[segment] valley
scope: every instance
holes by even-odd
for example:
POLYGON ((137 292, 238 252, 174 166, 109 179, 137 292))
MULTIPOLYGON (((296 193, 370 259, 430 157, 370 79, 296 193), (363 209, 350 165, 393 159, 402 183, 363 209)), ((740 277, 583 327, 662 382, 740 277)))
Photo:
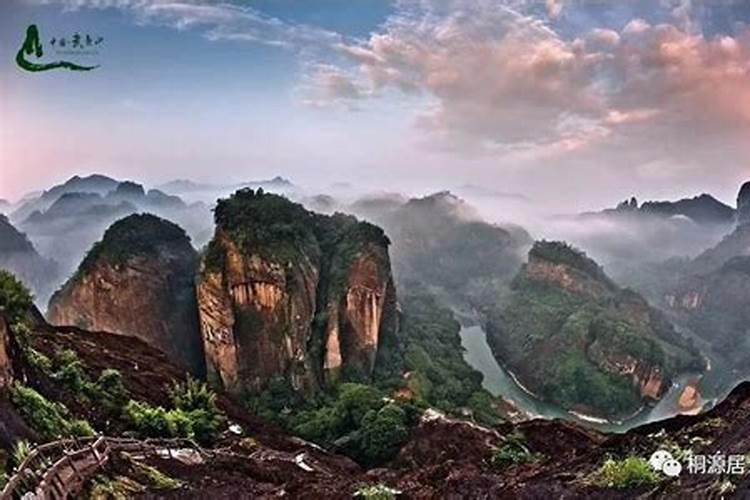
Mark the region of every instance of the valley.
MULTIPOLYGON (((214 453, 215 466, 136 458, 118 452, 81 489, 103 484, 135 494, 153 491, 143 467, 152 467, 173 479, 172 489, 223 496, 242 487, 259 495, 277 492, 301 496, 302 484, 335 497, 334 489, 347 496, 366 487, 435 494, 434 488, 457 488, 452 482, 432 484, 424 476, 441 453, 434 449, 448 427, 472 440, 487 436, 458 466, 474 493, 488 486, 533 495, 534 488, 560 488, 548 474, 572 474, 581 483, 565 491, 589 494, 607 451, 623 456, 645 447, 644 428, 668 428, 670 442, 690 439, 690 430, 714 414, 724 415, 736 383, 743 378, 738 359, 707 333, 718 329, 727 338, 740 334, 732 322, 715 325, 714 300, 681 298, 708 289, 724 295, 726 282, 744 291, 743 225, 697 257, 693 275, 690 260, 652 264, 652 281, 629 276, 643 294, 621 287, 597 262, 569 243, 536 239, 520 226, 487 223, 469 202, 445 191, 419 198, 370 197, 318 213, 306 207, 321 202, 304 196, 287 196, 246 188, 228 195, 214 206, 214 235, 197 250, 189 233, 168 219, 146 213, 125 215, 104 229, 65 284, 52 274, 40 290, 58 286, 43 317, 10 274, 5 279, 3 314, 10 327, 9 402, 5 447, 10 452, 23 440, 42 442, 72 434, 122 436, 143 447, 147 438, 196 440, 206 453, 214 453), (536 477, 532 490, 520 482, 500 480, 506 467, 486 459, 513 445, 530 453, 515 466, 522 477, 536 477), (180 406, 174 391, 193 391, 217 402, 215 406, 180 406), (549 456, 570 440, 581 441, 569 451, 579 457, 575 467, 549 456), (35 400, 51 419, 40 422, 27 406, 35 400), (288 465, 269 482, 269 463, 288 465), (114 383, 116 400, 106 399, 102 384, 114 383), (537 444, 538 432, 555 434, 555 440, 537 444), (101 409, 80 406, 104 398, 101 409), (301 470, 321 477, 300 479, 301 470), (64 427, 61 419, 74 417, 73 424, 64 427), (203 479, 190 479, 197 466, 203 479)), ((112 198, 142 195, 137 183, 116 183, 112 198)), ((18 249, 34 249, 34 240, 17 231, 18 249)), ((654 483, 648 494, 686 486, 654 483)), ((21 275, 28 287, 41 286, 21 275)))

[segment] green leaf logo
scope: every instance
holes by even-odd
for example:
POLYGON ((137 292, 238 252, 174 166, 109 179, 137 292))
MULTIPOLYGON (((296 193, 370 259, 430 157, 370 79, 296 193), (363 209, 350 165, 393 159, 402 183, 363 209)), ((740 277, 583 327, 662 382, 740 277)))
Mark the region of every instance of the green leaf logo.
POLYGON ((54 69, 66 69, 74 71, 89 71, 98 67, 98 65, 92 66, 84 66, 66 61, 59 61, 48 63, 37 63, 27 60, 27 57, 32 57, 41 58, 43 55, 43 48, 40 39, 39 31, 36 25, 30 25, 27 29, 24 41, 16 56, 16 61, 18 66, 26 71, 35 72, 46 71, 54 69))

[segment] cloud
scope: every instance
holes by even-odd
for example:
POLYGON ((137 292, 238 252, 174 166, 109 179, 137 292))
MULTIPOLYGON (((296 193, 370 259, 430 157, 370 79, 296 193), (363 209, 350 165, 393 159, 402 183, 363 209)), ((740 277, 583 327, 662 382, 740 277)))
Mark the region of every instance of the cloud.
POLYGON ((342 104, 347 108, 353 110, 358 109, 355 103, 369 96, 369 91, 356 82, 352 75, 335 66, 324 64, 317 64, 310 67, 306 83, 300 89, 304 103, 316 108, 324 108, 331 105, 342 104))
POLYGON ((545 4, 547 11, 548 16, 553 19, 559 17, 563 9, 563 0, 546 0, 545 4))
MULTIPOLYGON (((431 135, 440 148, 497 154, 527 150, 533 158, 584 151, 592 147, 615 152, 633 148, 643 152, 645 163, 654 159, 648 157, 661 148, 679 160, 691 161, 695 148, 705 144, 712 153, 750 128, 750 34, 706 36, 687 21, 690 8, 689 2, 672 3, 674 22, 653 24, 636 17, 615 30, 593 27, 570 36, 558 34, 548 20, 509 3, 453 0, 446 9, 445 2, 403 2, 399 11, 366 40, 339 44, 338 49, 347 61, 336 75, 336 90, 324 93, 332 100, 348 100, 356 87, 356 99, 381 96, 388 88, 424 98, 428 103, 415 118, 417 128, 431 135)), ((547 2, 550 17, 560 16, 560 2, 547 2)))
POLYGON ((254 8, 242 4, 204 0, 29 0, 34 3, 49 4, 57 4, 68 10, 88 8, 103 9, 114 8, 130 12, 139 23, 162 25, 181 30, 194 29, 203 29, 205 38, 213 41, 222 40, 244 41, 282 47, 298 49, 310 49, 317 46, 327 47, 340 41, 341 37, 338 33, 318 27, 304 24, 288 22, 275 17, 266 15, 254 8))

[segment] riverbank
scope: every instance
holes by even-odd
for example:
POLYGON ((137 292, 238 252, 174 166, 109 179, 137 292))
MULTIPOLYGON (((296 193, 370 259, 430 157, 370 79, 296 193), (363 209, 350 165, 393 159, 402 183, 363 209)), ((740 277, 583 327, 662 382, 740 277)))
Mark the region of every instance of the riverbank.
POLYGON ((643 408, 630 417, 621 421, 611 421, 594 416, 567 410, 541 400, 531 391, 520 383, 515 375, 496 360, 486 340, 486 334, 476 318, 464 311, 458 310, 456 314, 462 326, 460 334, 466 362, 483 374, 483 387, 494 396, 506 400, 529 418, 558 419, 573 421, 600 431, 621 433, 640 425, 672 417, 680 413, 679 398, 690 384, 695 384, 696 379, 700 374, 684 374, 677 379, 658 403, 652 407, 643 408))

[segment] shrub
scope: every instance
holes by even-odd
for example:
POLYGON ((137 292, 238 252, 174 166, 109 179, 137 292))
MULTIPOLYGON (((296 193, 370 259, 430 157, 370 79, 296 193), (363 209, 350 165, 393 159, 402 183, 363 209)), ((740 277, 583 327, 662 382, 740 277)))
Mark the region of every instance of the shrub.
POLYGON ((185 411, 200 410, 204 410, 208 412, 216 412, 216 393, 210 389, 206 383, 197 380, 189 376, 185 383, 177 383, 170 389, 170 394, 174 407, 185 411))
POLYGON ((25 440, 20 440, 15 443, 13 448, 12 455, 13 463, 15 467, 19 467, 26 459, 31 453, 33 449, 29 441, 25 440))
POLYGON ((126 500, 133 497, 135 493, 141 493, 145 488, 132 479, 120 476, 115 479, 111 479, 106 477, 102 477, 95 479, 89 497, 92 500, 126 500))
POLYGON ((112 369, 104 369, 101 373, 97 380, 96 385, 97 390, 101 394, 105 401, 109 403, 112 408, 119 408, 124 406, 127 401, 127 391, 124 385, 122 375, 118 370, 112 369))
POLYGON ((180 409, 167 410, 159 406, 154 407, 146 403, 131 400, 124 408, 125 418, 134 430, 142 437, 169 438, 174 437, 193 438, 202 443, 209 443, 215 439, 224 421, 220 414, 202 409, 187 411, 180 409))
POLYGON ((159 470, 151 466, 137 462, 135 464, 137 471, 145 477, 152 488, 159 490, 173 490, 182 486, 181 482, 168 476, 159 470))
POLYGON ((34 349, 29 347, 25 351, 26 358, 30 365, 34 366, 40 370, 45 373, 51 372, 52 368, 52 361, 45 354, 38 351, 34 349))
POLYGON ((514 465, 530 463, 535 462, 541 459, 541 455, 533 453, 528 448, 525 443, 525 437, 519 433, 513 433, 506 438, 506 442, 493 454, 492 460, 492 464, 499 468, 505 468, 514 465))
POLYGON ((150 256, 157 255, 162 245, 173 245, 179 247, 189 248, 190 240, 184 230, 175 224, 151 214, 132 214, 115 222, 106 230, 101 241, 94 244, 82 261, 76 276, 87 272, 100 261, 108 262, 116 265, 121 264, 135 256, 150 256))
POLYGON ((25 286, 11 273, 4 270, 0 270, 0 312, 4 313, 12 326, 22 321, 33 306, 33 296, 25 286))
POLYGON ((124 409, 125 418, 130 422, 138 433, 143 437, 172 437, 176 435, 176 428, 173 420, 167 417, 167 411, 162 407, 153 407, 148 404, 131 400, 124 409))
POLYGON ((79 437, 90 437, 95 435, 95 431, 88 421, 80 419, 76 419, 71 421, 68 426, 68 434, 79 437))
POLYGON ((618 460, 608 459, 595 474, 594 480, 594 484, 600 487, 614 488, 619 489, 625 489, 648 485, 653 485, 659 482, 661 478, 651 467, 646 459, 639 457, 629 457, 622 460, 618 460))
POLYGON ((66 436, 88 436, 93 435, 93 429, 85 420, 71 420, 68 409, 62 404, 49 401, 32 388, 17 383, 12 387, 11 397, 14 404, 27 423, 46 440, 50 440, 66 436))
POLYGON ((360 497, 367 500, 395 500, 397 495, 401 493, 400 491, 389 487, 383 484, 377 484, 375 485, 369 485, 360 487, 353 495, 355 497, 360 497))
POLYGON ((406 412, 397 405, 392 403, 383 406, 379 411, 370 410, 362 420, 361 437, 361 455, 363 460, 371 464, 380 463, 390 458, 397 453, 408 434, 406 412))

